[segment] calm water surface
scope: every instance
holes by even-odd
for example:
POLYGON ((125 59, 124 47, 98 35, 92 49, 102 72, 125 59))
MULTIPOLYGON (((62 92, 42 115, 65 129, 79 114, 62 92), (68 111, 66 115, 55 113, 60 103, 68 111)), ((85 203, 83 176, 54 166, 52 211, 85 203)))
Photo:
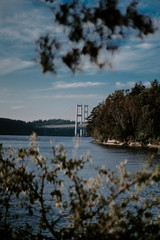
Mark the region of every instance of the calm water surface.
MULTIPOLYGON (((68 159, 72 157, 76 151, 78 158, 82 155, 86 156, 89 152, 93 159, 93 163, 97 166, 101 167, 102 165, 115 171, 117 165, 121 162, 127 159, 128 160, 127 169, 132 172, 132 171, 139 170, 145 163, 148 158, 153 154, 156 161, 160 162, 160 156, 157 149, 138 148, 134 148, 115 146, 105 146, 99 145, 94 143, 92 138, 87 137, 78 139, 79 144, 77 149, 75 149, 75 137, 60 137, 40 136, 37 140, 39 144, 41 154, 47 156, 49 159, 52 155, 51 146, 58 146, 61 144, 63 144, 66 151, 68 159)), ((0 142, 3 143, 3 148, 6 148, 10 146, 14 147, 16 149, 20 147, 28 148, 30 144, 30 138, 27 136, 4 136, 0 135, 0 142)))

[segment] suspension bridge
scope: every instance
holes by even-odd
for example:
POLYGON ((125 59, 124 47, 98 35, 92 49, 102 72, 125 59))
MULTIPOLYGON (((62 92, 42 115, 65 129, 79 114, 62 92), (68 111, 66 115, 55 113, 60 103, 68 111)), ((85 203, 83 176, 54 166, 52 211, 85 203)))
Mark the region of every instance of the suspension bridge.
POLYGON ((48 121, 45 123, 43 123, 36 125, 36 128, 49 129, 63 129, 70 128, 74 129, 75 134, 76 138, 78 136, 87 136, 86 127, 88 115, 88 105, 77 104, 76 106, 75 117, 75 121, 71 123, 67 124, 55 124, 57 123, 55 122, 59 120, 53 120, 48 121))

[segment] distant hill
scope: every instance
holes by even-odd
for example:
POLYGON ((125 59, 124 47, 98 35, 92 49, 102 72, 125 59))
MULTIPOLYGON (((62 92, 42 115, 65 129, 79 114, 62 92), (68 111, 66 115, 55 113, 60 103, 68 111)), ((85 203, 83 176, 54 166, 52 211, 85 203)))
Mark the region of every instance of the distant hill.
POLYGON ((31 123, 27 123, 23 121, 19 120, 15 120, 4 118, 0 118, 0 135, 30 135, 34 130, 35 132, 35 129, 31 123))
POLYGON ((41 120, 31 122, 27 122, 19 120, 15 120, 6 118, 0 118, 0 135, 29 135, 33 132, 35 132, 40 136, 44 135, 55 136, 74 136, 74 129, 51 129, 47 129, 43 128, 44 125, 48 125, 52 124, 56 125, 67 124, 73 124, 74 122, 74 121, 59 119, 41 120))

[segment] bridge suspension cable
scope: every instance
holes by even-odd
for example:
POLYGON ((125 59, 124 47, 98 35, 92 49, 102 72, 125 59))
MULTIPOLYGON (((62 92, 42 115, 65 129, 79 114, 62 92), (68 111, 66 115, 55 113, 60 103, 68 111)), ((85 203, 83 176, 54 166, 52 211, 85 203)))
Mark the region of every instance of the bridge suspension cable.
POLYGON ((86 127, 87 120, 88 116, 88 105, 81 106, 83 105, 81 104, 77 104, 76 107, 75 118, 75 122, 73 121, 67 122, 67 120, 62 120, 67 123, 62 123, 61 125, 60 120, 62 119, 53 119, 46 121, 35 123, 35 126, 38 128, 70 128, 74 128, 75 132, 75 136, 87 136, 86 127))

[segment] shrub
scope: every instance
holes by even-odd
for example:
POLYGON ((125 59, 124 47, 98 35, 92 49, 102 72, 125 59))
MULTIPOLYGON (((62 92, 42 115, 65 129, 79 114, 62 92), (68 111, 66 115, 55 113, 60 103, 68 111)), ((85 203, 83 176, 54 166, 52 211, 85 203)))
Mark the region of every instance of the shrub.
POLYGON ((157 187, 160 181, 160 165, 148 164, 142 170, 132 174, 126 171, 126 162, 119 164, 119 175, 104 168, 96 169, 97 175, 93 178, 85 179, 82 172, 90 158, 90 155, 85 160, 83 156, 79 159, 73 158, 67 160, 67 155, 62 145, 57 148, 52 146, 53 158, 50 160, 41 155, 35 135, 32 135, 30 147, 27 149, 20 148, 16 151, 10 148, 4 152, 1 145, 0 152, 0 224, 0 229, 1 239, 82 239, 102 239, 106 240, 119 239, 139 240, 143 239, 147 240, 152 239, 158 240, 160 235, 159 212, 160 208, 160 193, 157 187), (16 220, 18 224, 13 224, 16 220))

